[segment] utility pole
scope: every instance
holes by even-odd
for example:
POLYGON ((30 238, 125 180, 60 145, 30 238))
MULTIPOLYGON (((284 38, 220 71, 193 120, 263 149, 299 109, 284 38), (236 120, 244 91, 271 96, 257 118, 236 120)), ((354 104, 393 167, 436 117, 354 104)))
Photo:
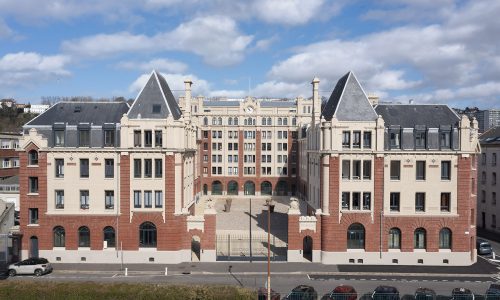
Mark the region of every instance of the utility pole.
POLYGON ((268 251, 267 274, 268 278, 267 279, 267 299, 271 299, 271 286, 270 279, 271 281, 270 272, 270 227, 271 229, 270 222, 270 208, 271 202, 269 198, 266 202, 267 202, 268 214, 267 212, 268 218, 268 229, 267 227, 268 233, 268 251))

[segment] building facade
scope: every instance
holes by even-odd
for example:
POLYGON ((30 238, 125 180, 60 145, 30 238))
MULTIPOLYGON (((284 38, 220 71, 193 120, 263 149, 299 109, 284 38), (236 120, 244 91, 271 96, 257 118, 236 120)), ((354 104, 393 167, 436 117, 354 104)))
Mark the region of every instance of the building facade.
POLYGON ((493 127, 500 126, 500 110, 496 109, 489 109, 487 110, 481 110, 477 112, 476 116, 479 126, 479 131, 482 133, 487 131, 491 128, 493 127))
POLYGON ((163 77, 154 71, 130 108, 126 103, 58 103, 25 125, 19 151, 20 163, 21 225, 23 256, 40 255, 54 262, 135 263, 155 262, 168 263, 191 261, 193 240, 199 241, 198 260, 216 262, 216 213, 212 200, 229 197, 245 199, 249 197, 278 198, 291 203, 288 215, 288 261, 311 261, 333 264, 469 265, 475 261, 475 227, 477 122, 458 116, 445 105, 372 105, 353 73, 348 73, 338 81, 328 102, 321 105, 318 78, 312 80, 312 95, 311 99, 278 100, 249 98, 232 100, 215 100, 191 96, 191 81, 185 80, 185 95, 176 100, 163 77))

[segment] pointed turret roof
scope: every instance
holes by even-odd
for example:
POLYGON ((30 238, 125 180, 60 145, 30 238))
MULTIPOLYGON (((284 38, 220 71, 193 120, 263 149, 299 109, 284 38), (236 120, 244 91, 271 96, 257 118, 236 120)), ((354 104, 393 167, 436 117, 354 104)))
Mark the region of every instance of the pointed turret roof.
POLYGON ((352 70, 339 79, 327 103, 324 108, 322 113, 326 120, 331 120, 334 115, 340 121, 373 121, 377 119, 377 115, 352 70))
POLYGON ((164 77, 160 73, 155 70, 153 70, 147 82, 139 93, 132 105, 127 114, 130 119, 136 119, 140 118, 145 119, 162 119, 167 118, 170 114, 176 120, 181 117, 181 111, 164 77))

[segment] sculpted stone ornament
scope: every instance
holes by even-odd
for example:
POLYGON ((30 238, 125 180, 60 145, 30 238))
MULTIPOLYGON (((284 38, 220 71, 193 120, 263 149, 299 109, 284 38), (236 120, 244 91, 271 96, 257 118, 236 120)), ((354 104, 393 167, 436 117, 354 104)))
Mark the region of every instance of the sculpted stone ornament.
POLYGON ((299 204, 297 199, 295 198, 291 198, 290 207, 291 209, 298 210, 299 208, 299 204))
POLYGON ((207 198, 206 204, 206 208, 208 209, 212 209, 214 208, 214 204, 211 198, 209 198, 208 200, 207 198))

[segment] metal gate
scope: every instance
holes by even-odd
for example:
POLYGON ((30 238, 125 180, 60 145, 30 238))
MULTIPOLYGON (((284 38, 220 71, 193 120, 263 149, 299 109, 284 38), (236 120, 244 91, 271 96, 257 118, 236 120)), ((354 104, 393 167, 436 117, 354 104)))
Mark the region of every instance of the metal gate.
MULTIPOLYGON (((267 233, 259 234, 216 234, 216 249, 217 261, 266 261, 268 252, 268 240, 267 233)), ((287 261, 287 243, 272 234, 270 240, 270 256, 272 261, 287 261)))

